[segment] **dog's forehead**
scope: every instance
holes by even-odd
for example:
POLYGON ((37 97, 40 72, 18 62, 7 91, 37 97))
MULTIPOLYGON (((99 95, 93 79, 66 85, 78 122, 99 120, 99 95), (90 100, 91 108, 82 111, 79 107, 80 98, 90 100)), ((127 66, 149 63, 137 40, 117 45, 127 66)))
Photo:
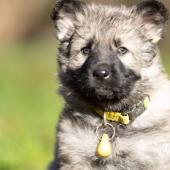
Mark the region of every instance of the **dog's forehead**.
POLYGON ((97 6, 90 6, 86 13, 86 14, 81 22, 82 23, 80 26, 78 31, 81 36, 85 39, 90 40, 88 39, 93 39, 100 42, 104 40, 105 38, 106 42, 108 42, 121 39, 123 41, 129 40, 132 38, 132 34, 136 35, 138 26, 136 22, 135 21, 135 17, 133 13, 132 14, 132 9, 124 7, 125 6, 119 7, 113 7, 103 6, 105 7, 97 6))

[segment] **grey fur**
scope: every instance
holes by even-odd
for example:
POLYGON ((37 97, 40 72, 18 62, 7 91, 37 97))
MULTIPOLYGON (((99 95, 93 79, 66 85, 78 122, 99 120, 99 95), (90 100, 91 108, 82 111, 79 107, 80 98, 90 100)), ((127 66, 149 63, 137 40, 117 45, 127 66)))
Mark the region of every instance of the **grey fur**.
MULTIPOLYGON (((113 111, 122 110, 125 105, 130 108, 148 94, 151 99, 150 107, 133 121, 127 127, 119 126, 115 123, 112 124, 116 129, 116 138, 112 141, 113 153, 107 160, 99 159, 96 155, 96 148, 99 141, 98 140, 95 132, 96 126, 100 124, 102 120, 91 108, 91 104, 83 99, 76 91, 67 84, 65 79, 61 78, 62 83, 61 92, 64 97, 66 102, 65 107, 61 115, 58 127, 56 152, 54 161, 49 170, 130 170, 170 170, 170 164, 170 83, 165 73, 160 60, 159 51, 157 47, 158 41, 162 38, 164 27, 168 18, 168 13, 163 4, 153 0, 144 1, 137 5, 130 8, 124 6, 118 7, 114 7, 102 5, 88 5, 81 1, 60 0, 57 3, 53 13, 53 18, 57 31, 56 35, 61 44, 59 51, 58 59, 60 66, 60 75, 64 74, 69 70, 75 71, 83 66, 88 58, 81 53, 81 49, 87 44, 88 39, 93 39, 93 46, 99 45, 101 54, 100 62, 106 59, 106 50, 109 45, 114 52, 118 46, 124 46, 131 50, 129 53, 120 58, 121 62, 136 73, 140 75, 141 79, 135 83, 134 87, 130 94, 117 102, 108 101, 100 104, 101 107, 113 111), (156 10, 150 7, 156 4, 156 10)), ((71 77, 65 77, 67 80, 71 77)))

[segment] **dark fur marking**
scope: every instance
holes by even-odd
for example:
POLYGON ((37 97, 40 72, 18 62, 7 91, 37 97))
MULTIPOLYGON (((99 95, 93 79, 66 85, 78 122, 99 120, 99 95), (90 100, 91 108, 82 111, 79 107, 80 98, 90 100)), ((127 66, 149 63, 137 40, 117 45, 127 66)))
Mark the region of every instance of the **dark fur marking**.
POLYGON ((144 17, 144 21, 148 22, 152 22, 156 24, 163 24, 167 21, 169 17, 169 13, 166 7, 160 2, 156 0, 146 0, 144 1, 143 1, 137 5, 137 9, 138 13, 142 13, 143 17, 144 17))
POLYGON ((58 19, 60 10, 62 10, 66 13, 74 14, 78 11, 82 11, 83 9, 83 7, 85 4, 83 1, 79 0, 58 0, 51 14, 51 19, 55 21, 56 20, 58 19))

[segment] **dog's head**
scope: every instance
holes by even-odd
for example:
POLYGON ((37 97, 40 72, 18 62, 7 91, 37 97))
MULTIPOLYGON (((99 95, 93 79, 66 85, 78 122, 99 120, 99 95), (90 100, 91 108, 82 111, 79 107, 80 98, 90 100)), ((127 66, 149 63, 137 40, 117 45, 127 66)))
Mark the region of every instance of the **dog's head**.
POLYGON ((157 55, 158 51, 157 46, 158 41, 162 38, 164 26, 168 18, 168 12, 165 6, 161 2, 154 0, 146 0, 141 2, 135 6, 128 8, 124 6, 118 7, 113 7, 101 5, 89 5, 82 1, 78 0, 58 0, 52 14, 52 18, 55 24, 57 37, 60 42, 59 55, 58 59, 60 67, 61 82, 67 87, 89 99, 119 100, 129 95, 137 86, 138 82, 143 82, 158 74, 157 67, 154 66, 159 64, 157 55), (155 75, 152 74, 153 69, 155 75))

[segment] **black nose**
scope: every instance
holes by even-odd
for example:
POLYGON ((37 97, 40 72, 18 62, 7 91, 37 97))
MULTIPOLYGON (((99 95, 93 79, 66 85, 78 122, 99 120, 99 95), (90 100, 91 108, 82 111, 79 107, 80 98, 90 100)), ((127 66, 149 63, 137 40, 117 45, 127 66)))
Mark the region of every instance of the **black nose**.
POLYGON ((93 72, 93 77, 98 80, 105 80, 109 78, 110 77, 110 73, 109 69, 105 66, 106 67, 102 66, 98 66, 93 72))

